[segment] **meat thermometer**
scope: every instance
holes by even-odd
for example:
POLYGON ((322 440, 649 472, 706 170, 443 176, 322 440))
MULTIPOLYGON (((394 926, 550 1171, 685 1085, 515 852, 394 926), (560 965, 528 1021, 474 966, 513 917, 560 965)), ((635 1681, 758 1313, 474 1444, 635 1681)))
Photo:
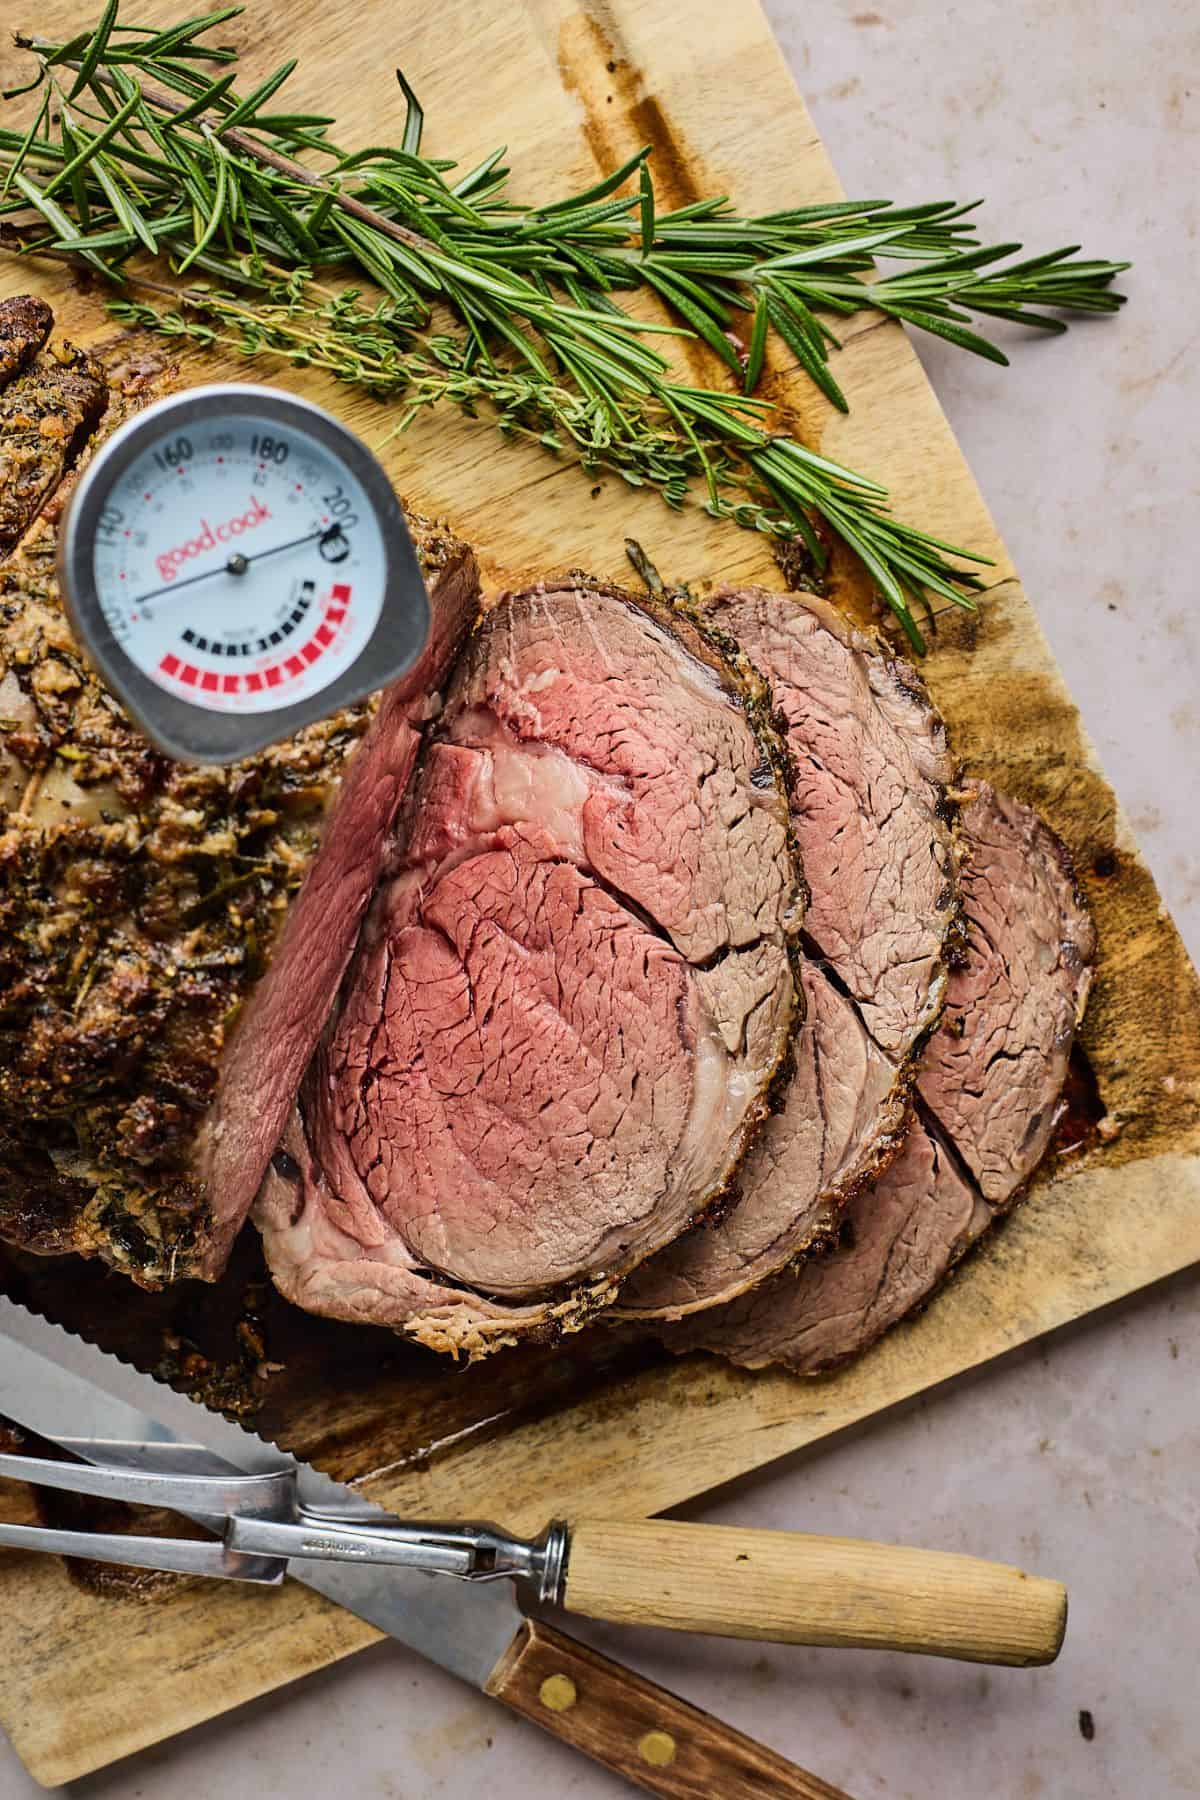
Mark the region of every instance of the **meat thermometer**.
POLYGON ((431 620, 426 588, 399 502, 380 463, 356 435, 322 408, 267 386, 229 383, 204 386, 162 399, 119 428, 98 450, 73 491, 60 534, 59 578, 68 614, 80 643, 105 681, 157 747, 179 760, 216 764, 237 761, 390 683, 412 666, 425 645, 431 620))

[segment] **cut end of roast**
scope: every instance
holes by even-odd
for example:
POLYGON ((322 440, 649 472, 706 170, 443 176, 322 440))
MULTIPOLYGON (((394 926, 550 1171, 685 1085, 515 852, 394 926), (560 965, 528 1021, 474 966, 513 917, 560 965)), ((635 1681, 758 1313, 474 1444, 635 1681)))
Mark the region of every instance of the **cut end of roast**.
POLYGON ((211 1223, 200 1273, 218 1274, 260 1186, 352 956, 369 905, 381 877, 391 829, 413 774, 429 715, 477 614, 479 590, 474 556, 463 546, 414 516, 408 520, 431 593, 431 635, 423 653, 411 670, 381 696, 347 767, 320 842, 291 908, 269 967, 255 989, 223 1060, 214 1104, 198 1136, 195 1164, 210 1197, 211 1223))

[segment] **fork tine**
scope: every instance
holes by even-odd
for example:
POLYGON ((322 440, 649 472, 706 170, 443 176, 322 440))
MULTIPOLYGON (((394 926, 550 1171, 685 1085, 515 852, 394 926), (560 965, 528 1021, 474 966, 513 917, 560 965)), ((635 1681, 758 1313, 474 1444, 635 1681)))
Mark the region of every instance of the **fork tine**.
POLYGON ((189 1540, 66 1530, 42 1526, 0 1523, 0 1547, 84 1558, 90 1561, 250 1582, 262 1585, 279 1585, 286 1574, 286 1564, 281 1558, 242 1555, 228 1549, 222 1541, 189 1540))
POLYGON ((294 1503, 294 1474, 288 1471, 265 1475, 192 1476, 146 1470, 132 1470, 4 1453, 0 1455, 0 1476, 60 1490, 186 1513, 205 1514, 222 1521, 228 1516, 241 1515, 286 1519, 292 1515, 294 1503))

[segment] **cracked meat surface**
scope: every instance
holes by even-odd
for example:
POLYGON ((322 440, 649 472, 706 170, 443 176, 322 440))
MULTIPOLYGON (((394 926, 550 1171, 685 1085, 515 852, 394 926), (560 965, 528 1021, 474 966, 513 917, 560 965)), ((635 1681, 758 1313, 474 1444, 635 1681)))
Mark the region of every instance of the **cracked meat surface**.
POLYGON ((945 797, 955 778, 944 726, 914 669, 854 628, 832 605, 813 597, 746 588, 718 595, 705 610, 717 626, 733 635, 770 681, 794 767, 791 795, 792 820, 810 893, 805 931, 858 1006, 871 1037, 897 1062, 902 1062, 927 1033, 940 1012, 945 985, 947 949, 957 923, 954 834, 945 797))
POLYGON ((394 1325, 441 1347, 479 1351, 548 1322, 576 1322, 613 1294, 615 1279, 672 1238, 723 1191, 766 1107, 766 1094, 786 1046, 795 1002, 788 939, 799 925, 798 880, 788 843, 786 806, 737 682, 695 629, 604 587, 569 584, 512 595, 487 614, 456 671, 437 739, 426 753, 337 1016, 301 1099, 306 1138, 300 1196, 272 1179, 258 1212, 273 1273, 284 1290, 320 1310, 394 1325))
POLYGON ((898 1158, 876 1184, 851 1200, 845 1216, 843 1249, 808 1262, 793 1276, 781 1276, 726 1308, 689 1319, 664 1335, 672 1349, 708 1348, 750 1368, 781 1362, 799 1373, 816 1373, 861 1351, 933 1292, 956 1261, 1019 1192, 1044 1154, 1057 1112, 1073 1034, 1086 1004, 1095 952, 1094 929, 1075 886, 1063 846, 1031 809, 980 784, 962 816, 967 853, 962 879, 969 948, 966 963, 951 972, 944 1021, 928 1045, 918 1085, 924 1106, 898 1158))
POLYGON ((810 1259, 793 1275, 784 1275, 718 1314, 686 1321, 668 1340, 673 1349, 710 1348, 747 1367, 783 1362, 796 1373, 815 1374, 861 1351, 924 1299, 991 1217, 987 1207, 961 1177, 942 1145, 916 1119, 900 1153, 879 1183, 851 1202, 844 1216, 840 1246, 810 1259))
POLYGON ((528 827, 501 829, 492 848, 459 863, 431 887, 408 924, 399 912, 360 969, 320 1075, 323 1093, 314 1142, 332 1184, 343 1197, 346 1226, 368 1244, 399 1226, 416 1259, 497 1294, 544 1288, 623 1259, 647 1199, 668 1189, 671 1156, 686 1134, 698 1041, 707 1025, 685 960, 561 855, 552 839, 528 827))

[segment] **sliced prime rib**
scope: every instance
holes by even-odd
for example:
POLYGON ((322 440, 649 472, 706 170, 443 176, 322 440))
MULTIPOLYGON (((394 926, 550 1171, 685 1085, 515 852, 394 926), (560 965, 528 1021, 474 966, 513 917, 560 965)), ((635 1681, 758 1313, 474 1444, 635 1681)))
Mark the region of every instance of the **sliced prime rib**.
POLYGON ((930 1114, 954 1144, 983 1199, 993 1208, 1007 1206, 1045 1154, 1058 1117, 1071 1046, 1089 992, 1096 945, 1094 927, 1081 897, 1068 851, 1035 811, 981 782, 963 818, 971 853, 964 885, 969 954, 965 965, 954 972, 943 1027, 932 1044, 919 1079, 920 1094, 930 1114))
POLYGON ((421 765, 334 1024, 315 1060, 297 1115, 256 1210, 274 1279, 308 1310, 389 1325, 438 1348, 476 1355, 533 1332, 573 1326, 613 1296, 618 1279, 704 1212, 725 1190, 762 1116, 790 1035, 795 1005, 790 941, 800 923, 800 886, 759 683, 718 654, 693 622, 581 578, 508 596, 486 615, 456 672, 437 735, 421 765))
POLYGON ((777 1110, 766 1123, 741 1168, 735 1202, 675 1241, 634 1273, 613 1309, 614 1320, 678 1319, 735 1298, 804 1253, 831 1240, 843 1210, 888 1162, 903 1141, 909 1118, 909 1071, 899 1069, 869 1037, 855 1008, 831 981, 826 967, 808 958, 801 971, 806 1015, 795 1040, 793 1073, 777 1110))
MULTIPOLYGON (((206 1187, 211 1220, 200 1271, 218 1275, 263 1180, 323 1026, 331 1012, 382 870, 388 833, 410 781, 429 716, 478 610, 478 579, 473 555, 462 545, 412 513, 407 518, 432 601, 430 638, 418 663, 375 703, 338 717, 345 744, 338 758, 340 785, 336 803, 312 852, 275 952, 221 1062, 214 1101, 197 1134, 193 1167, 206 1187), (360 737, 355 714, 367 714, 360 737)), ((324 733, 332 723, 337 742, 336 720, 308 730, 324 733)))
POLYGON ((805 933, 852 997, 874 1042, 900 1064, 938 1019, 959 927, 952 783, 955 775, 944 725, 914 667, 854 626, 833 605, 814 596, 749 588, 721 592, 704 609, 715 625, 733 636, 770 681, 793 765, 791 815, 810 892, 805 933))
POLYGON ((876 1185, 852 1200, 843 1223, 843 1246, 724 1308, 685 1320, 665 1333, 672 1349, 708 1348, 750 1368, 780 1362, 801 1373, 817 1373, 859 1352, 931 1294, 962 1254, 1020 1194, 1047 1149, 1058 1114, 1074 1032, 1086 1004, 1095 952, 1095 933, 1062 844, 1033 811, 981 783, 962 816, 968 854, 962 877, 968 945, 966 961, 951 972, 944 1019, 928 1046, 918 1084, 921 1111, 901 1154, 876 1185))
MULTIPOLYGON (((411 521, 439 623, 430 652, 403 690, 341 713, 233 768, 198 768, 169 762, 153 750, 94 675, 72 639, 58 596, 54 559, 61 499, 88 450, 75 428, 45 437, 59 485, 21 478, 3 490, 0 509, 22 540, 0 567, 0 1238, 41 1252, 98 1255, 144 1284, 216 1270, 284 1127, 288 1107, 347 962, 425 713, 476 612, 478 585, 471 553, 436 526, 411 521)), ((88 363, 108 387, 98 437, 175 383, 177 369, 125 338, 88 363)), ((62 370, 64 418, 81 417, 83 368, 74 352, 41 355, 20 374, 14 352, 12 378, 0 398, 0 457, 8 449, 19 384, 62 370)))
POLYGON ((884 1169, 903 1141, 917 1053, 942 1006, 949 959, 959 935, 954 779, 945 728, 916 672, 819 599, 754 588, 721 592, 704 612, 768 678, 789 751, 791 819, 810 893, 805 929, 816 954, 806 968, 807 1017, 797 1040, 795 1077, 747 1160, 736 1205, 673 1244, 641 1269, 623 1291, 615 1313, 623 1319, 673 1319, 732 1300, 807 1251, 829 1241, 845 1204, 884 1169))

